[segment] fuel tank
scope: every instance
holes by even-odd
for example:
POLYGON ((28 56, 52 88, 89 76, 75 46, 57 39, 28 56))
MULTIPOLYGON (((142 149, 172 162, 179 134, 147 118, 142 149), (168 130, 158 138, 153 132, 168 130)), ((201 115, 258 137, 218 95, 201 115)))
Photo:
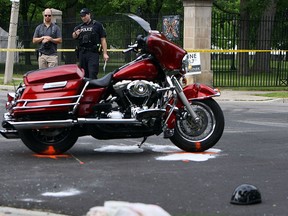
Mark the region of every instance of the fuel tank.
POLYGON ((151 81, 155 80, 158 76, 158 71, 156 67, 152 62, 150 59, 144 59, 134 62, 132 62, 128 64, 123 67, 113 75, 113 79, 118 80, 134 80, 143 79, 151 81))

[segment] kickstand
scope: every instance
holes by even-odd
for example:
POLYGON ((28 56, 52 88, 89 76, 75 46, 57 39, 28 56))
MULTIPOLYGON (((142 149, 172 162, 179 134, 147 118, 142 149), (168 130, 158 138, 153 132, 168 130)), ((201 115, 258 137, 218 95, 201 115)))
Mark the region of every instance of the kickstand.
POLYGON ((141 148, 141 147, 147 139, 147 137, 145 136, 140 144, 138 144, 138 147, 141 148))

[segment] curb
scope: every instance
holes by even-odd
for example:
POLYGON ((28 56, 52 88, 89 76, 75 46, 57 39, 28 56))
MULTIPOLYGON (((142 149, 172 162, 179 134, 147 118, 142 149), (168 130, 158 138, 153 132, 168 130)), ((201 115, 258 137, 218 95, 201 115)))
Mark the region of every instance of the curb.
POLYGON ((69 215, 57 214, 56 214, 48 212, 34 211, 30 210, 22 209, 7 207, 0 207, 0 216, 33 216, 67 216, 69 215))
POLYGON ((221 96, 219 97, 215 97, 215 100, 220 101, 228 101, 247 102, 281 102, 286 103, 288 102, 288 98, 284 98, 270 97, 265 96, 266 93, 270 93, 273 91, 240 91, 234 90, 236 91, 230 90, 222 90, 221 92, 221 96))
POLYGON ((0 89, 3 90, 12 91, 13 89, 13 92, 15 87, 16 89, 16 85, 14 88, 14 86, 4 85, 0 85, 0 89))

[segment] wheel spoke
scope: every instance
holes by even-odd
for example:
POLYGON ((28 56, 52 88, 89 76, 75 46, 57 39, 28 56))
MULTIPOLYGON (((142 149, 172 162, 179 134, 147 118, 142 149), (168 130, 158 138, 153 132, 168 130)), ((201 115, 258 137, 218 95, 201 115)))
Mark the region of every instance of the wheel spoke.
POLYGON ((188 114, 185 109, 179 109, 176 122, 174 134, 170 139, 174 144, 180 148, 185 151, 194 152, 201 152, 206 150, 210 148, 215 145, 222 135, 224 128, 225 123, 223 113, 219 105, 212 99, 206 99, 208 100, 194 101, 191 106, 193 110, 199 118, 199 122, 196 123, 188 114))
POLYGON ((186 118, 179 118, 177 122, 177 125, 179 129, 179 131, 185 139, 199 142, 209 138, 210 135, 212 134, 215 127, 215 118, 213 113, 211 109, 207 106, 205 106, 201 104, 202 105, 192 105, 193 110, 196 112, 200 119, 200 123, 194 123, 191 117, 187 115, 182 113, 182 116, 186 116, 186 118))
POLYGON ((53 145, 53 143, 56 143, 64 139, 65 139, 65 137, 69 135, 69 130, 65 128, 62 129, 58 128, 56 129, 49 129, 37 130, 33 130, 32 134, 35 138, 37 140, 48 145, 53 145))
POLYGON ((59 154, 63 153, 72 147, 76 142, 78 138, 78 134, 75 128, 52 128, 50 129, 28 130, 19 130, 18 132, 21 139, 26 146, 33 151, 39 154, 59 154), (50 150, 53 149, 53 151, 50 150))

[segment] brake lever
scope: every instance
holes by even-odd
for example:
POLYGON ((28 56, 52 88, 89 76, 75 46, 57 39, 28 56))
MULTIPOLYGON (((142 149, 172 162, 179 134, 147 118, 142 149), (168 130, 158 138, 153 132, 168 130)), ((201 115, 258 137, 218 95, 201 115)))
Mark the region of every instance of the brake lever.
POLYGON ((124 52, 124 54, 133 50, 135 48, 129 48, 122 51, 123 54, 124 52))

